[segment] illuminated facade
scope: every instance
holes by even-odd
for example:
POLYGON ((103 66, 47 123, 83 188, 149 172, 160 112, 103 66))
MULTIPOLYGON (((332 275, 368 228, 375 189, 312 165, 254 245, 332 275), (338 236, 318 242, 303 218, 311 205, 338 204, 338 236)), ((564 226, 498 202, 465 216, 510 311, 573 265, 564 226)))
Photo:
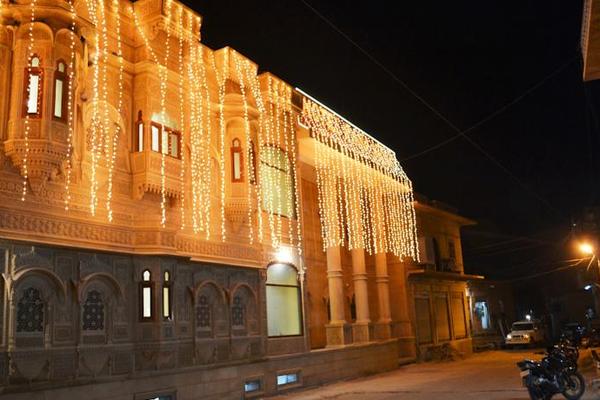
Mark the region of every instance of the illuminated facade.
POLYGON ((581 41, 581 48, 583 59, 583 79, 586 81, 595 80, 600 78, 600 28, 600 3, 596 0, 585 0, 583 10, 582 24, 581 41))
POLYGON ((32 395, 96 399, 115 394, 134 399, 246 398, 394 368, 400 358, 416 356, 407 274, 419 261, 417 220, 411 184, 392 151, 320 103, 269 73, 257 74, 257 65, 229 47, 214 51, 200 44, 201 17, 176 1, 0 0, 0 243, 3 274, 0 313, 0 385, 15 398, 30 399, 32 395))

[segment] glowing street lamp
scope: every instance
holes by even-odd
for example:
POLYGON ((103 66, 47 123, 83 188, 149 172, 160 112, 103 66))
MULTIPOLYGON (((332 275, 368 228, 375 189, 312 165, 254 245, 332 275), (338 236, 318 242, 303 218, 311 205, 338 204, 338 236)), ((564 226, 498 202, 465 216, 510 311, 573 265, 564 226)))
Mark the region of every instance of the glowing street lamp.
POLYGON ((579 248, 580 252, 586 255, 594 255, 594 246, 588 242, 583 242, 579 244, 579 248))

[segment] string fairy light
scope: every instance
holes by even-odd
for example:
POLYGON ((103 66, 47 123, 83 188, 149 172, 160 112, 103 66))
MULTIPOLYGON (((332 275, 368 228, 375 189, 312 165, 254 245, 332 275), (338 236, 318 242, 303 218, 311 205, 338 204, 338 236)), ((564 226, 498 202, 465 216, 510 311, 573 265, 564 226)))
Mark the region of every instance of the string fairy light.
MULTIPOLYGON (((113 12, 115 16, 115 24, 117 39, 117 57, 119 62, 118 83, 117 115, 120 116, 122 111, 123 101, 123 83, 124 65, 121 40, 121 22, 120 15, 119 0, 113 0, 112 3, 113 12)), ((108 160, 108 183, 106 205, 108 221, 112 222, 113 218, 113 211, 111 205, 113 194, 113 176, 116 159, 118 143, 121 129, 120 125, 116 125, 112 140, 112 146, 110 150, 110 157, 108 160)), ((105 129, 110 132, 108 125, 105 129)))
MULTIPOLYGON (((28 160, 30 149, 29 139, 31 128, 31 124, 29 112, 27 112, 25 116, 24 125, 24 140, 25 150, 22 163, 23 180, 22 185, 22 192, 21 201, 25 201, 27 193, 28 175, 29 174, 28 167, 28 160)), ((35 13, 37 1, 35 0, 31 0, 30 22, 28 32, 29 41, 27 51, 28 69, 28 77, 29 81, 27 87, 27 93, 28 99, 31 94, 30 90, 31 88, 31 73, 34 42, 34 36, 33 31, 36 13, 35 13)))
POLYGON ((226 239, 225 212, 225 129, 226 129, 224 117, 225 89, 228 77, 229 65, 229 51, 226 47, 224 51, 223 58, 222 72, 220 76, 219 74, 214 54, 212 54, 212 65, 216 78, 218 86, 219 116, 219 125, 220 129, 219 146, 221 160, 220 165, 220 176, 221 180, 220 191, 221 202, 220 206, 221 214, 221 239, 224 243, 226 239))
MULTIPOLYGON (((262 143, 262 135, 264 124, 264 105, 260 93, 259 85, 248 60, 244 60, 241 65, 246 82, 246 86, 249 87, 254 99, 256 106, 259 111, 258 122, 258 132, 257 137, 259 147, 262 143)), ((256 156, 253 151, 249 151, 250 166, 251 168, 250 176, 256 177, 256 188, 255 192, 257 199, 258 240, 263 241, 263 222, 261 209, 263 200, 262 195, 262 179, 260 176, 260 167, 257 172, 254 166, 256 156)), ((249 143, 249 149, 251 150, 249 143)))
MULTIPOLYGON (((159 69, 160 91, 160 98, 161 116, 163 124, 166 122, 166 111, 165 103, 168 80, 168 69, 167 62, 169 55, 170 46, 169 44, 170 38, 171 0, 167 0, 167 38, 165 56, 165 65, 161 65, 156 54, 143 30, 135 9, 131 5, 131 12, 134 18, 134 23, 146 47, 149 51, 152 59, 159 69)), ((159 138, 161 145, 161 226, 164 228, 166 224, 166 194, 165 153, 163 137, 159 138)), ((164 134, 162 129, 160 133, 164 134)))
MULTIPOLYGON (((199 132, 197 112, 198 108, 201 115, 201 101, 197 106, 197 87, 196 60, 197 54, 196 47, 193 46, 193 37, 191 33, 188 42, 188 47, 187 78, 187 86, 193 90, 188 90, 188 102, 190 106, 189 125, 190 155, 189 165, 191 178, 191 201, 192 207, 191 220, 193 232, 198 234, 201 224, 199 220, 200 216, 198 213, 198 187, 199 182, 198 167, 198 152, 197 154, 199 132)), ((187 17, 187 24, 189 28, 193 25, 192 15, 188 12, 187 17)))
POLYGON ((70 52, 70 58, 68 80, 68 101, 67 105, 68 121, 67 148, 65 171, 65 190, 64 207, 66 211, 68 211, 71 198, 71 194, 70 190, 72 170, 72 154, 74 127, 74 123, 73 119, 74 115, 73 110, 73 90, 75 74, 75 40, 76 34, 75 30, 76 24, 76 13, 73 2, 75 0, 70 0, 69 5, 71 17, 70 52))
MULTIPOLYGON (((267 105, 262 99, 264 118, 263 117, 264 125, 263 126, 265 134, 259 139, 260 147, 260 154, 259 158, 260 162, 272 166, 274 165, 273 153, 270 149, 274 143, 273 127, 274 129, 272 94, 270 82, 270 77, 267 78, 267 105)), ((277 227, 275 217, 274 195, 271 191, 274 186, 273 177, 273 172, 271 168, 263 168, 259 168, 261 187, 260 189, 263 194, 263 198, 266 202, 266 207, 268 211, 269 227, 271 239, 271 243, 274 248, 279 248, 279 241, 277 235, 277 227), (265 189, 264 183, 267 183, 268 193, 265 189)))
POLYGON ((302 242, 302 225, 301 221, 302 217, 300 201, 301 200, 298 181, 299 181, 297 166, 297 149, 296 145, 297 141, 297 131, 295 123, 296 120, 291 101, 292 95, 291 88, 288 88, 289 92, 288 98, 290 99, 289 108, 289 116, 288 121, 290 128, 290 145, 291 163, 293 184, 294 196, 294 207, 296 231, 296 245, 299 256, 301 257, 303 253, 302 242))
POLYGON ((183 15, 184 9, 180 5, 178 16, 178 63, 179 69, 178 73, 179 77, 179 85, 178 89, 179 99, 179 110, 180 121, 179 121, 181 136, 180 152, 181 156, 180 183, 181 197, 180 205, 181 219, 181 230, 185 229, 186 224, 185 223, 185 198, 186 194, 185 185, 186 154, 184 145, 186 136, 185 134, 184 107, 184 42, 183 15))
POLYGON ((166 175, 165 171, 166 155, 168 151, 168 138, 166 144, 164 139, 165 135, 165 124, 167 120, 166 115, 166 99, 168 87, 168 77, 169 71, 168 66, 168 62, 170 54, 171 18, 171 0, 166 0, 166 48, 162 68, 159 64, 159 69, 162 76, 160 80, 161 91, 160 98, 161 117, 163 125, 161 131, 162 136, 161 139, 161 226, 164 228, 166 224, 166 175), (167 148, 165 149, 165 143, 167 148))
POLYGON ((324 248, 341 245, 347 232, 348 248, 363 248, 370 253, 388 251, 400 257, 410 257, 419 260, 417 244, 416 218, 413 204, 412 185, 392 151, 324 106, 305 95, 303 99, 302 117, 303 123, 310 127, 315 139, 315 158, 319 204, 324 248))
MULTIPOLYGON (((90 185, 90 212, 94 217, 96 212, 97 180, 98 145, 97 140, 98 133, 99 99, 100 73, 99 62, 100 42, 96 31, 94 60, 93 62, 94 68, 92 82, 92 103, 90 131, 90 144, 91 162, 90 185)), ((86 0, 85 3, 90 18, 94 26, 98 26, 98 18, 95 0, 86 0)))
MULTIPOLYGON (((251 138, 248 105, 245 81, 240 60, 240 56, 233 50, 233 57, 234 61, 241 94, 243 102, 243 109, 244 127, 246 148, 249 150, 251 145, 251 138)), ((250 182, 252 163, 251 156, 252 158, 251 151, 247 151, 246 164, 245 170, 247 171, 247 201, 248 203, 247 214, 249 230, 249 239, 251 245, 254 241, 254 236, 252 216, 252 186, 250 182)))
MULTIPOLYGON (((108 86, 108 61, 109 56, 108 47, 109 43, 108 38, 108 24, 106 16, 105 2, 102 0, 98 0, 99 21, 101 24, 102 61, 101 80, 101 103, 102 107, 101 142, 96 149, 98 153, 96 159, 97 163, 100 157, 100 153, 104 153, 107 167, 109 163, 108 158, 111 132, 110 125, 109 109, 108 105, 109 101, 108 86)), ((95 212, 98 205, 98 188, 99 182, 96 178, 95 183, 94 210, 95 212)))

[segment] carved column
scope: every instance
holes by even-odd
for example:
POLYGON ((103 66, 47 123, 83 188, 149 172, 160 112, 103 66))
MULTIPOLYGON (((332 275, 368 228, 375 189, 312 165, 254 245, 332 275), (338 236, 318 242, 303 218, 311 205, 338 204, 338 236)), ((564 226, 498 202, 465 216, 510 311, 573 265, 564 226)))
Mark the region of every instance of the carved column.
POLYGON ((16 343, 15 337, 16 335, 16 308, 12 285, 10 285, 8 291, 8 300, 9 304, 8 309, 8 316, 7 343, 9 352, 14 351, 16 343))
POLYGON ((344 295, 341 256, 341 251, 339 246, 327 248, 327 272, 329 296, 330 320, 326 327, 327 347, 345 345, 344 328, 345 322, 344 309, 344 295))
POLYGON ((352 249, 351 251, 353 270, 353 278, 356 307, 356 320, 352 327, 353 331, 353 339, 355 343, 368 342, 370 338, 369 331, 370 315, 369 311, 368 292, 364 249, 360 248, 356 249, 352 249))
POLYGON ((389 339, 391 336, 391 316, 389 296, 389 278, 387 266, 387 258, 386 253, 380 252, 375 255, 376 279, 378 298, 379 319, 375 326, 375 335, 377 339, 389 339))

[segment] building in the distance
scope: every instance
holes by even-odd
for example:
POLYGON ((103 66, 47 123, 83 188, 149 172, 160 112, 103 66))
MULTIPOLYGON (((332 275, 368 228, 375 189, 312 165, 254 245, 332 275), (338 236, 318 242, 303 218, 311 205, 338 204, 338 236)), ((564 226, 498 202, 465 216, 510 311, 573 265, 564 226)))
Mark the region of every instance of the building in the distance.
POLYGON ((468 282, 482 280, 483 276, 465 274, 460 236, 461 227, 476 224, 472 220, 459 216, 456 210, 440 202, 432 201, 420 195, 415 203, 419 236, 420 262, 408 268, 409 294, 413 316, 416 345, 419 357, 425 360, 443 356, 448 351, 443 345, 451 346, 460 353, 469 355, 472 351, 470 308, 467 286, 468 282))
POLYGON ((259 397, 298 387, 392 369, 400 360, 413 359, 419 349, 450 342, 464 349, 469 340, 467 305, 458 228, 470 221, 428 205, 413 202, 412 185, 391 150, 320 103, 270 73, 257 74, 257 65, 231 48, 212 50, 200 43, 201 17, 177 1, 0 0, 0 317, 0 398, 23 399, 214 399, 259 397), (430 254, 419 264, 419 229, 426 233, 424 243, 433 244, 434 267, 427 265, 430 254))
POLYGON ((600 2, 596 0, 585 0, 582 20, 581 47, 583 59, 583 78, 586 82, 600 78, 600 2))

